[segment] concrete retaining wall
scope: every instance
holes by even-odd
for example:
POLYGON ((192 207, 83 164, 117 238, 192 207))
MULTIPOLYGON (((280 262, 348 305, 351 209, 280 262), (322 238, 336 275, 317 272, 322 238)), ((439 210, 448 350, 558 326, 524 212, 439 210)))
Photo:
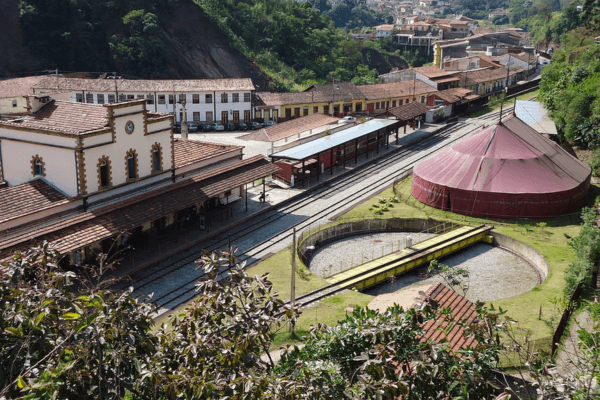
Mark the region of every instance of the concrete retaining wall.
MULTIPOLYGON (((308 266, 311 258, 315 251, 328 243, 348 237, 373 233, 406 231, 411 232, 420 232, 443 224, 443 222, 429 219, 405 219, 395 218, 393 219, 383 219, 361 220, 343 223, 321 230, 307 237, 301 236, 299 242, 298 252, 304 264, 308 266)), ((522 242, 492 230, 490 233, 494 239, 493 245, 504 248, 522 257, 538 270, 542 282, 546 280, 549 274, 549 266, 546 260, 538 251, 522 242)))
POLYGON ((505 248, 515 253, 528 261, 539 271, 542 282, 546 280, 549 274, 549 267, 548 263, 542 255, 536 250, 530 246, 524 243, 494 231, 490 231, 494 239, 493 245, 505 248))
POLYGON ((340 224, 323 229, 309 236, 305 237, 303 232, 299 239, 298 253, 304 264, 308 266, 314 252, 322 246, 334 241, 353 236, 385 232, 419 232, 436 227, 445 223, 440 221, 429 219, 407 219, 394 218, 386 219, 359 220, 340 224))

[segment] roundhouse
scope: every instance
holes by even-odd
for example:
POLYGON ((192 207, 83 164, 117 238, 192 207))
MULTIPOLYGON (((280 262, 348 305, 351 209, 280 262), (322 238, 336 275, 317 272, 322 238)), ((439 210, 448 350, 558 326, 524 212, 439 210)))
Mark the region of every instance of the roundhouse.
POLYGON ((557 144, 541 135, 514 115, 453 145, 449 148, 417 164, 413 169, 412 195, 421 202, 436 208, 473 216, 509 218, 540 218, 577 212, 584 204, 590 184, 591 168, 568 153, 557 144))

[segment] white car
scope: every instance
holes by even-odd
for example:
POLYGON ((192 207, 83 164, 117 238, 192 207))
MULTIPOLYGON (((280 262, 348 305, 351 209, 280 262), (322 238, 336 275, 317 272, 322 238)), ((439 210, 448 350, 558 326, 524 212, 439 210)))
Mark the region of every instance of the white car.
POLYGON ((357 121, 356 120, 356 118, 352 116, 344 116, 340 121, 339 119, 338 124, 344 124, 357 121))

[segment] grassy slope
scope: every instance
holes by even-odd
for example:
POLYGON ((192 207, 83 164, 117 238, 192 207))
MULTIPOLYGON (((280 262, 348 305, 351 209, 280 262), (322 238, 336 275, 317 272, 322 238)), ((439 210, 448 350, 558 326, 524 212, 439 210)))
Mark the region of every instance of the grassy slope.
MULTIPOLYGON (((495 225, 495 230, 501 233, 521 241, 537 249, 546 259, 550 266, 550 273, 546 281, 528 293, 508 299, 493 302, 494 306, 508 310, 508 314, 519 323, 520 328, 529 330, 534 338, 547 340, 552 333, 544 321, 560 316, 562 310, 555 307, 552 303, 552 299, 561 297, 564 284, 563 274, 567 266, 575 259, 575 255, 565 235, 572 237, 577 235, 579 231, 580 218, 578 214, 574 215, 552 218, 529 220, 486 220, 478 218, 468 217, 439 210, 426 206, 410 197, 410 178, 399 184, 397 188, 402 201, 383 215, 384 218, 430 218, 443 221, 452 221, 465 224, 476 224, 484 222, 495 225), (548 227, 542 228, 536 224, 545 222, 548 227), (542 313, 542 320, 538 319, 541 307, 542 313)), ((347 218, 374 214, 368 210, 375 201, 370 201, 363 204, 346 214, 347 218)), ((389 197, 393 195, 392 190, 388 189, 377 197, 389 197)), ((596 198, 598 187, 593 187, 591 198, 596 198)))
MULTIPOLYGON (((347 307, 356 306, 365 306, 372 300, 371 296, 349 291, 328 298, 309 308, 304 310, 296 325, 296 338, 292 337, 287 331, 282 330, 276 337, 273 347, 278 347, 284 344, 290 343, 310 333, 310 326, 319 323, 330 325, 335 325, 337 321, 343 318, 347 307)), ((248 269, 248 274, 252 276, 269 273, 269 278, 282 299, 289 299, 291 291, 290 279, 291 273, 291 252, 289 248, 274 255, 268 259, 248 269)), ((312 274, 305 274, 306 268, 298 259, 298 268, 296 280, 296 295, 300 295, 325 286, 327 282, 312 274)))
MULTIPOLYGON (((545 321, 556 320, 562 312, 562 308, 554 306, 553 299, 561 297, 564 284, 563 274, 567 266, 574 260, 575 256, 565 235, 572 237, 578 235, 580 220, 579 214, 553 218, 530 220, 487 220, 469 217, 442 211, 423 205, 410 197, 410 178, 397 185, 397 192, 402 201, 380 217, 368 209, 375 203, 376 199, 365 202, 342 216, 339 221, 349 218, 430 218, 442 221, 452 221, 464 224, 476 224, 484 222, 494 224, 497 231, 521 241, 537 249, 547 260, 550 266, 550 273, 546 281, 528 293, 511 298, 490 303, 497 307, 507 310, 509 315, 518 322, 517 327, 530 332, 530 338, 537 340, 537 347, 549 348, 552 332, 545 321), (541 222, 548 226, 537 225, 541 222), (542 315, 539 319, 540 308, 542 315)), ((332 324, 344 316, 346 308, 353 305, 364 306, 374 298, 363 294, 350 292, 335 296, 304 311, 297 325, 298 337, 293 338, 286 332, 279 332, 275 345, 287 343, 299 338, 308 332, 310 326, 317 323, 332 324)), ((289 298, 290 292, 289 284, 291 263, 288 249, 255 266, 251 267, 249 271, 250 275, 270 273, 270 278, 283 298, 289 298)), ((305 267, 301 264, 297 280, 297 294, 306 293, 327 283, 313 275, 307 276, 301 272, 305 267)), ((376 198, 393 196, 391 187, 379 194, 376 198)), ((590 198, 595 198, 600 191, 598 187, 593 186, 590 198)))

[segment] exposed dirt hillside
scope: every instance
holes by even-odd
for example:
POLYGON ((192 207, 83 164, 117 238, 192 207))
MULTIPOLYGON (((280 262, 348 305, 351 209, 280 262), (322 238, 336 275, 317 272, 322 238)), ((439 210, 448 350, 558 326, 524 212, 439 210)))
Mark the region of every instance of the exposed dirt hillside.
POLYGON ((37 60, 22 43, 23 41, 19 19, 19 15, 18 0, 0 0, 0 77, 7 76, 19 72, 39 70, 40 66, 37 60))
MULTIPOLYGON (((219 30, 202 11, 200 7, 189 0, 179 0, 171 15, 159 15, 160 37, 168 47, 171 73, 169 78, 233 78, 250 77, 261 88, 268 88, 268 79, 254 63, 228 46, 219 30)), ((0 0, 0 76, 21 76, 23 72, 34 71, 47 68, 25 47, 19 17, 18 0, 0 0)), ((108 39, 116 27, 108 27, 112 31, 107 33, 108 39)))
POLYGON ((389 56, 387 60, 382 54, 376 51, 364 47, 361 51, 363 54, 363 60, 366 61, 370 69, 375 69, 381 74, 389 73, 393 68, 404 69, 409 68, 409 66, 404 59, 396 56, 389 56))

